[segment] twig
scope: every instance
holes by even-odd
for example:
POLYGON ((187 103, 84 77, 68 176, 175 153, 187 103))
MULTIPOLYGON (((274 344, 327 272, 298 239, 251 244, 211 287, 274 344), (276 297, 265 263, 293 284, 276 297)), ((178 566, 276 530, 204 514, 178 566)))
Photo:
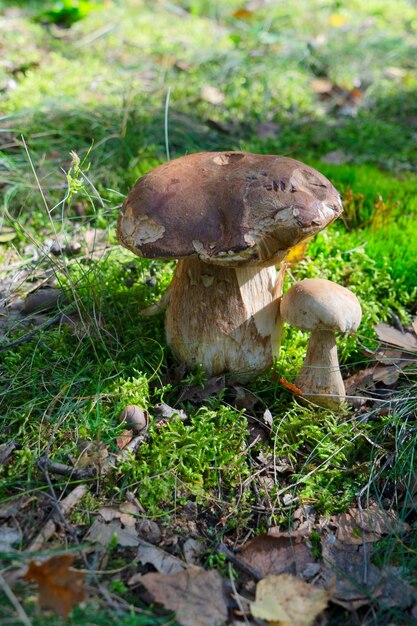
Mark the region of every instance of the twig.
POLYGON ((57 527, 58 517, 62 517, 69 513, 72 508, 76 505, 87 492, 87 485, 81 484, 74 488, 61 502, 57 502, 57 508, 60 512, 56 511, 43 528, 36 536, 29 545, 27 549, 30 552, 39 551, 46 542, 52 537, 55 532, 57 527))
POLYGON ((13 606, 21 622, 26 626, 32 626, 32 624, 23 608, 7 582, 4 578, 0 572, 0 587, 9 600, 13 606))
POLYGON ((34 337, 45 329, 51 326, 57 322, 62 318, 68 316, 68 313, 61 312, 56 315, 40 326, 37 327, 25 335, 13 341, 9 342, 5 344, 0 344, 0 351, 8 350, 27 341, 31 341, 34 337))
POLYGON ((242 572, 248 575, 257 582, 261 580, 262 576, 259 571, 249 565, 235 556, 231 550, 223 543, 219 542, 216 547, 217 552, 224 555, 234 566, 242 572))
POLYGON ((46 457, 42 457, 39 461, 40 464, 42 464, 42 469, 47 468, 49 472, 60 475, 68 477, 75 480, 85 480, 93 477, 97 475, 97 470, 94 468, 89 468, 77 469, 72 466, 58 462, 52 461, 46 457))
POLYGON ((250 626, 250 623, 246 615, 246 612, 243 606, 240 595, 238 594, 235 583, 233 577, 232 565, 230 561, 229 564, 229 580, 232 588, 233 596, 243 617, 246 626, 250 626))

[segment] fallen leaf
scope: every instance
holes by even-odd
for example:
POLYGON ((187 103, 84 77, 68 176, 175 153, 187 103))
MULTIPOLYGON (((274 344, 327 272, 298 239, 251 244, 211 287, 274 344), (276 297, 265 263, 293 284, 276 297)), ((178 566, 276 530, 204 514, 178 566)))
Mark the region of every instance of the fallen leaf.
POLYGON ((244 7, 242 7, 235 10, 232 14, 232 16, 236 18, 236 19, 245 20, 252 18, 253 14, 253 12, 244 7))
POLYGON ((310 85, 314 92, 320 95, 327 95, 331 93, 333 89, 333 84, 330 80, 323 78, 318 78, 311 80, 310 85))
POLYGON ((127 502, 120 505, 118 509, 111 507, 105 506, 99 509, 98 512, 105 522, 109 522, 115 519, 119 519, 125 528, 131 528, 135 526, 138 520, 138 517, 141 513, 138 507, 132 502, 127 502))
POLYGON ((358 526, 367 532, 374 533, 381 535, 395 533, 404 533, 410 531, 410 526, 406 523, 399 519, 394 510, 386 510, 379 506, 378 503, 373 503, 367 508, 361 510, 355 509, 351 512, 358 526))
POLYGON ((417 317, 416 315, 413 319, 412 324, 413 329, 416 334, 417 334, 417 317))
POLYGON ((160 403, 154 406, 153 412, 157 423, 165 422, 171 419, 176 416, 182 421, 184 421, 189 418, 183 410, 174 408, 170 406, 165 403, 160 403))
POLYGON ((85 536, 84 540, 100 544, 106 546, 113 541, 122 547, 134 547, 138 546, 140 540, 136 531, 134 528, 122 528, 120 520, 115 519, 109 523, 106 523, 96 519, 85 536))
POLYGON ((256 589, 256 599, 251 604, 251 612, 253 616, 267 621, 272 626, 312 626, 317 616, 324 611, 328 603, 329 595, 327 591, 314 586, 288 574, 283 574, 279 576, 269 576, 258 582, 256 589))
POLYGON ((303 259, 305 256, 311 237, 292 247, 285 258, 285 262, 292 264, 296 263, 303 259))
POLYGON ((119 450, 123 450, 132 440, 133 436, 133 430, 124 430, 116 439, 116 444, 119 450))
POLYGON ((17 443, 13 441, 12 441, 0 445, 0 465, 5 466, 9 463, 10 459, 10 457, 15 449, 15 448, 19 447, 17 443))
POLYGON ((302 391, 295 385, 291 383, 283 377, 280 377, 279 381, 284 387, 297 395, 304 395, 302 391))
POLYGON ((69 614, 73 607, 78 604, 86 598, 86 592, 84 586, 85 573, 71 567, 74 557, 70 554, 63 554, 65 555, 54 556, 41 563, 31 560, 27 572, 23 578, 27 580, 33 580, 38 583, 39 591, 39 605, 43 608, 48 608, 53 610, 60 616, 65 617, 69 614))
POLYGON ((195 386, 187 388, 184 391, 181 395, 181 400, 188 400, 193 403, 198 403, 204 400, 213 395, 218 395, 226 386, 225 379, 225 375, 220 375, 222 376, 213 377, 207 380, 203 389, 201 386, 195 386))
POLYGON ((247 389, 241 386, 234 385, 233 388, 235 392, 233 402, 237 409, 243 409, 251 411, 255 407, 259 400, 257 396, 247 389))
POLYGON ((417 352, 417 337, 413 333, 407 332, 403 333, 392 326, 384 323, 381 323, 374 327, 378 337, 381 342, 396 346, 408 351, 417 352))
POLYGON ((389 366, 379 366, 374 369, 373 376, 373 380, 376 382, 381 382, 388 386, 393 385, 398 381, 401 371, 398 367, 393 365, 389 366))
POLYGON ((141 519, 136 522, 136 529, 140 537, 146 541, 152 544, 156 544, 160 543, 162 536, 161 531, 157 523, 152 520, 146 519, 141 519))
POLYGON ((239 554, 239 558, 259 573, 260 578, 272 575, 287 573, 297 574, 302 572, 308 564, 315 561, 311 551, 305 540, 306 538, 305 534, 298 533, 294 537, 284 533, 279 533, 277 537, 270 534, 263 534, 257 536, 246 544, 239 554))
POLYGON ((325 565, 322 571, 323 583, 328 587, 333 583, 332 600, 350 610, 356 610, 360 607, 375 603, 378 598, 381 605, 406 607, 411 605, 413 601, 413 591, 409 584, 399 576, 396 568, 384 567, 383 572, 371 562, 372 550, 372 544, 360 545, 345 544, 337 541, 334 535, 329 535, 322 544, 323 558, 325 565))
POLYGON ((64 301, 65 297, 64 293, 61 289, 51 288, 41 288, 29 294, 24 302, 23 313, 28 314, 37 311, 47 311, 55 308, 64 301))
POLYGON ((154 602, 162 606, 169 611, 175 612, 176 620, 183 626, 222 626, 228 618, 228 606, 222 578, 218 572, 214 570, 205 571, 201 568, 193 567, 182 572, 168 576, 157 573, 147 574, 141 577, 141 583, 152 597, 154 602))
POLYGON ((17 529, 6 525, 2 525, 0 533, 0 552, 8 552, 12 550, 12 546, 20 541, 22 537, 21 532, 17 529))
POLYGON ((201 91, 201 98, 207 102, 213 105, 219 105, 223 103, 225 99, 225 94, 216 87, 209 85, 204 85, 201 91))
POLYGON ((374 367, 370 367, 359 371, 345 379, 344 383, 345 385, 346 394, 350 396, 354 395, 359 390, 365 390, 374 387, 374 382, 373 377, 374 367))
POLYGON ((186 568, 186 564, 178 558, 152 544, 139 539, 139 543, 137 555, 137 560, 143 565, 148 564, 152 565, 159 573, 167 575, 174 574, 182 571, 186 568))
POLYGON ((17 232, 13 227, 4 225, 0 228, 0 244, 7 243, 14 239, 17 235, 17 232))
POLYGON ((184 543, 182 549, 183 554, 185 560, 188 565, 196 565, 199 563, 200 557, 204 549, 204 544, 200 541, 191 537, 189 537, 184 543))

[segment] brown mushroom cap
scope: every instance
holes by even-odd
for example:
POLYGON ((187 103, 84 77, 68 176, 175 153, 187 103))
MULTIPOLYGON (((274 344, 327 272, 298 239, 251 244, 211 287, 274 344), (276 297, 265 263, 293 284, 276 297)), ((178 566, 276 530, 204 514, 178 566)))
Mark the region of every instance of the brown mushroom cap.
POLYGON ((130 192, 121 210, 117 229, 119 241, 137 255, 149 258, 189 258, 196 257, 208 262, 231 265, 272 263, 288 249, 307 237, 321 230, 341 214, 342 206, 339 194, 329 181, 316 170, 291 158, 269 155, 258 155, 241 152, 208 152, 188 155, 161 165, 141 177, 130 192))
POLYGON ((349 289, 325 279, 304 279, 291 287, 285 294, 281 302, 280 311, 283 319, 292 326, 302 330, 311 331, 319 329, 340 332, 354 332, 360 324, 362 313, 360 304, 356 296, 349 289))

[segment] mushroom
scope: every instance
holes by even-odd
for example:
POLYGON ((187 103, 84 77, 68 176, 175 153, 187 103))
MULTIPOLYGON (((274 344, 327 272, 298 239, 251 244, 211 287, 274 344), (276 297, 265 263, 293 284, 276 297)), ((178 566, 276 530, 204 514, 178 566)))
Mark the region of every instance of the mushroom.
POLYGON ((357 297, 349 290, 328 280, 311 278, 295 283, 282 297, 280 308, 282 319, 296 328, 311 332, 306 355, 303 365, 295 380, 296 385, 308 399, 322 406, 336 410, 345 399, 345 389, 339 366, 335 336, 336 332, 348 333, 356 331, 361 321, 362 311, 357 297))
POLYGON ((159 166, 141 177, 129 194, 119 216, 117 231, 119 241, 138 256, 156 259, 179 259, 170 288, 170 296, 166 318, 167 341, 177 359, 190 367, 201 363, 209 376, 227 372, 253 374, 268 370, 278 353, 280 341, 279 299, 282 292, 283 269, 277 274, 275 265, 282 261, 290 248, 322 229, 340 215, 342 206, 339 194, 327 179, 314 169, 291 158, 236 152, 214 152, 187 155, 159 166))

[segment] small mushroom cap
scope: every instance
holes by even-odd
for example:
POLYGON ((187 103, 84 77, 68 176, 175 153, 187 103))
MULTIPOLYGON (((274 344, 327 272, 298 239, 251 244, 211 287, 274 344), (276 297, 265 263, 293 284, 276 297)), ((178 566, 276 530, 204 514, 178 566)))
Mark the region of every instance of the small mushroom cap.
POLYGON ((356 331, 360 323, 362 315, 361 307, 356 295, 346 288, 326 279, 312 279, 303 280, 293 285, 283 296, 280 309, 282 317, 287 323, 301 330, 312 331, 318 329, 337 331, 343 333, 356 331))
POLYGON ((288 249, 309 236, 321 230, 339 216, 342 211, 342 204, 338 192, 324 176, 309 166, 290 158, 271 155, 259 155, 241 152, 211 152, 187 155, 159 166, 140 178, 128 195, 120 213, 117 230, 119 241, 137 255, 149 258, 199 258, 207 262, 230 265, 253 264, 270 264, 282 258, 288 249))

